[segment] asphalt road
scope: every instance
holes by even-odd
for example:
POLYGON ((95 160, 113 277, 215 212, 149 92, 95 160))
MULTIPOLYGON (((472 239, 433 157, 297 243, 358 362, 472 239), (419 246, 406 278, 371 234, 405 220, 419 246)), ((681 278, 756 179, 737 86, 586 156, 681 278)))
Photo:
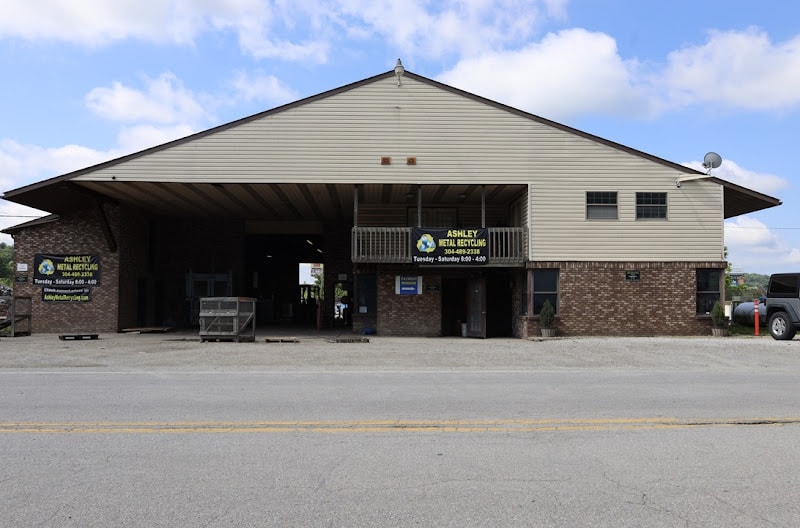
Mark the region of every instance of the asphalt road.
POLYGON ((777 343, 769 339, 569 339, 549 341, 432 339, 372 339, 370 343, 334 344, 319 338, 288 344, 195 342, 191 337, 111 336, 92 342, 61 342, 50 335, 0 340, 0 526, 87 527, 272 526, 800 526, 800 342, 777 343))

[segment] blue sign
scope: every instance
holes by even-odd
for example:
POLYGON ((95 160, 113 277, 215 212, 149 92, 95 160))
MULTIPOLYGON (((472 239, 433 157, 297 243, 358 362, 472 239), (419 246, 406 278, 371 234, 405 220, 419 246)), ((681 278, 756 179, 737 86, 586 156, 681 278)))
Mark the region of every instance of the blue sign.
POLYGON ((416 276, 397 276, 396 293, 403 295, 418 295, 421 293, 420 288, 420 277, 416 276))

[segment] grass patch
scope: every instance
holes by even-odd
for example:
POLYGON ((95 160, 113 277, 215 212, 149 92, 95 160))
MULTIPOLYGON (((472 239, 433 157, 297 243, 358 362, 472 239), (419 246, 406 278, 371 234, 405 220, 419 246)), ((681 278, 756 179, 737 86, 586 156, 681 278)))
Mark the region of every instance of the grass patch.
MULTIPOLYGON (((729 328, 729 335, 750 336, 755 336, 755 330, 753 326, 747 325, 743 325, 735 323, 732 323, 729 328)), ((761 326, 759 330, 760 337, 770 337, 769 331, 766 326, 761 326)))

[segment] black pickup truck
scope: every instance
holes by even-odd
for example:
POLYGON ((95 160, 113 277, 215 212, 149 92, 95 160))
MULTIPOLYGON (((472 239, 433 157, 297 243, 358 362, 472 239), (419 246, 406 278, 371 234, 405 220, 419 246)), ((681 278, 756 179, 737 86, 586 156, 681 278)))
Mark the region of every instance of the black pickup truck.
POLYGON ((769 331, 773 338, 779 340, 791 340, 800 326, 800 273, 783 273, 779 274, 771 274, 766 299, 766 308, 769 331))

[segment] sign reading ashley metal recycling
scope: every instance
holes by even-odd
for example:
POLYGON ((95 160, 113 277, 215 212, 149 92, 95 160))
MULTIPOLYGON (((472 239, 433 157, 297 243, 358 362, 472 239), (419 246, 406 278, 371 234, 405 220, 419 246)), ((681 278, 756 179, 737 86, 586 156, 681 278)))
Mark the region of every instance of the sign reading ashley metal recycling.
POLYGON ((412 228, 412 262, 416 264, 468 264, 475 264, 482 265, 489 263, 488 240, 488 228, 460 229, 440 229, 412 228))
POLYGON ((36 254, 34 258, 34 284, 45 286, 95 286, 100 284, 100 275, 99 258, 95 255, 56 255, 36 254))

